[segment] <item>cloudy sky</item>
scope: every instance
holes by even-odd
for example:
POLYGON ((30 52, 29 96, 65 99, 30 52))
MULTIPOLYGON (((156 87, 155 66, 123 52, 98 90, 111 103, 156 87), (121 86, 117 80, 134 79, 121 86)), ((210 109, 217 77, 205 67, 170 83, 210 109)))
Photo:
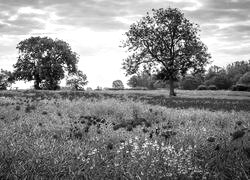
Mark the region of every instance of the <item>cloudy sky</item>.
POLYGON ((61 39, 69 43, 73 50, 80 55, 79 68, 88 75, 89 85, 94 88, 98 85, 104 87, 111 87, 113 80, 122 79, 125 85, 127 80, 121 67, 122 60, 127 56, 124 49, 120 48, 121 42, 125 37, 123 34, 129 29, 130 24, 138 20, 153 8, 161 8, 176 7, 181 9, 187 18, 200 25, 201 33, 201 38, 208 47, 208 49, 212 56, 213 64, 223 66, 237 60, 246 60, 250 59, 250 0, 0 0, 0 68, 5 69, 12 70, 12 65, 17 61, 17 53, 16 46, 20 41, 33 36, 47 36, 61 39))

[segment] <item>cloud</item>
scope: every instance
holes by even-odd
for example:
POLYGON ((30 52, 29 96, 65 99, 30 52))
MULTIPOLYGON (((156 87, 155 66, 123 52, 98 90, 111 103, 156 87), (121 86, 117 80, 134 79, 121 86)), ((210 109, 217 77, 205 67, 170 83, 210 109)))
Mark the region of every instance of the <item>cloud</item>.
MULTIPOLYGON (((73 50, 80 54, 82 67, 88 67, 86 71, 91 74, 91 67, 96 63, 100 63, 99 73, 105 75, 103 67, 108 68, 109 66, 120 71, 121 60, 125 55, 125 50, 118 48, 123 37, 122 34, 129 29, 129 25, 137 21, 148 12, 152 9, 174 7, 180 8, 188 19, 200 25, 201 31, 201 37, 211 53, 215 62, 222 64, 233 60, 240 60, 250 56, 249 47, 250 49, 250 1, 248 0, 180 0, 82 0, 0 0, 0 65, 6 67, 9 62, 9 68, 16 61, 15 56, 18 54, 15 48, 18 42, 31 36, 48 36, 55 38, 63 39, 71 45, 73 50)), ((112 77, 110 71, 107 76, 111 82, 112 77)))

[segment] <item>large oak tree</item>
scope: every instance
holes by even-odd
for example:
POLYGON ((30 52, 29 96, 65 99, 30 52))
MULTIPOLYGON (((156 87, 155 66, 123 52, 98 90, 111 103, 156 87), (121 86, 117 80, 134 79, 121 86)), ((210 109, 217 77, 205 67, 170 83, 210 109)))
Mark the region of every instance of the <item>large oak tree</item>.
POLYGON ((131 55, 123 61, 123 67, 126 71, 127 75, 135 74, 141 67, 146 65, 150 68, 154 67, 161 72, 164 72, 164 76, 168 78, 170 85, 170 96, 175 96, 174 87, 174 80, 180 75, 185 75, 190 69, 194 72, 199 72, 204 71, 204 66, 209 63, 210 55, 207 51, 207 47, 201 41, 198 33, 199 31, 198 25, 195 24, 186 19, 181 11, 175 8, 153 10, 153 15, 148 14, 139 21, 131 25, 129 31, 125 33, 126 39, 123 43, 123 47, 128 49, 131 55))
POLYGON ((58 88, 60 80, 64 78, 66 70, 69 74, 72 73, 76 73, 77 71, 78 55, 72 51, 69 45, 65 42, 61 40, 56 39, 56 40, 46 37, 33 37, 21 41, 17 46, 18 51, 19 49, 19 54, 17 62, 14 66, 14 75, 17 80, 25 80, 29 81, 34 80, 34 89, 47 89, 54 90, 58 88))

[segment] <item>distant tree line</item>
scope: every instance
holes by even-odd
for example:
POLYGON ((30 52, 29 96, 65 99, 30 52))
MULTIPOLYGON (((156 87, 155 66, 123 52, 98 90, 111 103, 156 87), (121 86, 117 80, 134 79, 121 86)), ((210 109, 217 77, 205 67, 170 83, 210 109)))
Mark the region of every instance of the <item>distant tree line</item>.
MULTIPOLYGON (((204 73, 191 74, 187 74, 175 79, 175 87, 179 87, 180 89, 189 90, 220 90, 220 89, 227 90, 229 89, 234 90, 249 90, 250 82, 250 60, 248 61, 237 61, 226 66, 225 68, 217 66, 212 66, 204 73)), ((169 83, 168 79, 164 77, 164 74, 160 71, 154 73, 150 73, 146 70, 142 70, 142 71, 130 77, 127 84, 132 88, 143 87, 148 89, 167 88, 169 83)))

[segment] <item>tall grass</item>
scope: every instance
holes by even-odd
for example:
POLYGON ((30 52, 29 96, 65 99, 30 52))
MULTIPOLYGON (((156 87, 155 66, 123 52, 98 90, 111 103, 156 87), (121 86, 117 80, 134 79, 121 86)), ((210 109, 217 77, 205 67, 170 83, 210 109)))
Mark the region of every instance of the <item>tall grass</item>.
POLYGON ((250 177, 249 164, 249 147, 247 143, 249 131, 233 140, 232 133, 242 128, 250 126, 250 112, 227 112, 219 111, 213 112, 205 110, 189 109, 176 109, 150 105, 139 102, 128 101, 121 101, 113 99, 65 99, 57 98, 48 100, 47 98, 34 100, 29 98, 15 97, 1 99, 0 114, 0 179, 133 179, 236 179, 246 179, 250 177))

